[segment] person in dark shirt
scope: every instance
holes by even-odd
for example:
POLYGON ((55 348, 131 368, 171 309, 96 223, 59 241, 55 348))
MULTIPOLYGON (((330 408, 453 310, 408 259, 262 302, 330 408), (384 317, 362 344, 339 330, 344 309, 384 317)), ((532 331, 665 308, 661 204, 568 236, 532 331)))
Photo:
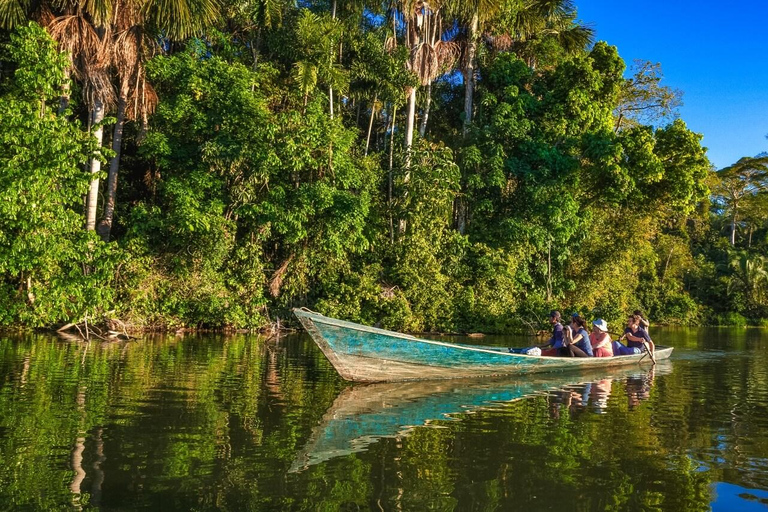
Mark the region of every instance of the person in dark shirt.
POLYGON ((621 340, 626 339, 628 348, 632 349, 635 354, 639 354, 646 350, 646 343, 652 355, 655 347, 646 329, 641 328, 641 317, 635 314, 628 317, 627 326, 621 339, 621 340))
POLYGON ((543 350, 542 355, 548 355, 552 356, 561 355, 570 355, 570 351, 565 347, 564 332, 564 327, 560 322, 561 316, 560 311, 552 310, 549 316, 549 320, 553 327, 553 334, 546 344, 538 346, 539 348, 544 349, 551 347, 551 350, 543 350))

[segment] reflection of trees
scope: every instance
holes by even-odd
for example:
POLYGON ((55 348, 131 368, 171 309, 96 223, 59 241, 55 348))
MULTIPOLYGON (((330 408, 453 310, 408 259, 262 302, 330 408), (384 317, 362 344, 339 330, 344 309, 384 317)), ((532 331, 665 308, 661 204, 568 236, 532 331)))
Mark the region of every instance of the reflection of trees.
POLYGON ((398 439, 380 439, 366 451, 332 459, 286 477, 285 472, 342 385, 315 347, 295 337, 271 345, 252 337, 149 338, 136 343, 107 345, 62 343, 50 338, 31 335, 13 340, 0 339, 0 482, 0 502, 33 509, 55 509, 69 506, 198 509, 403 509, 524 509, 631 510, 635 509, 698 510, 709 507, 711 481, 729 481, 747 487, 768 488, 768 476, 763 465, 768 456, 768 374, 764 342, 757 331, 740 331, 731 342, 750 351, 719 353, 712 362, 680 362, 671 374, 612 380, 606 386, 605 414, 595 414, 596 386, 574 385, 555 393, 539 395, 495 408, 456 415, 461 421, 436 419, 398 439))
POLYGON ((265 468, 248 465, 255 451, 265 451, 264 465, 272 464, 271 472, 288 465, 307 426, 307 416, 316 417, 337 392, 338 381, 310 384, 304 372, 313 370, 318 360, 289 367, 279 356, 266 365, 264 341, 250 337, 164 339, 151 337, 131 344, 107 344, 63 343, 46 336, 27 336, 18 340, 0 339, 0 434, 0 482, 0 502, 36 509, 55 509, 70 506, 147 506, 172 490, 191 509, 201 502, 225 507, 230 494, 247 496, 260 501, 265 468))

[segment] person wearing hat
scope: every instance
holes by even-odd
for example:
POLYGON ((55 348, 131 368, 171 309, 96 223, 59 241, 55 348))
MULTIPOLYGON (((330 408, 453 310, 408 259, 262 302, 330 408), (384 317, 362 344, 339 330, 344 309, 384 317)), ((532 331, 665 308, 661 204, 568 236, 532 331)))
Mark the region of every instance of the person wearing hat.
POLYGON ((608 325, 606 321, 602 319, 595 319, 592 324, 592 332, 590 335, 590 340, 593 350, 594 357, 612 357, 613 355, 612 339, 608 333, 608 325))

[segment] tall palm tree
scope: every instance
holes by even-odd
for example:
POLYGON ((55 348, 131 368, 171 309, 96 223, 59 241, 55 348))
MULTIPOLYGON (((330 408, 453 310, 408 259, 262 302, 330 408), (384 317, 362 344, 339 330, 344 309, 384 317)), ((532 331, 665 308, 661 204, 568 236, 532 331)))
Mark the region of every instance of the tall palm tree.
POLYGON ((341 65, 336 62, 335 55, 335 48, 341 37, 343 27, 339 21, 326 15, 320 16, 305 8, 297 23, 295 33, 302 59, 294 64, 294 79, 300 84, 304 97, 305 106, 309 93, 319 80, 329 87, 329 114, 332 119, 334 114, 333 91, 345 91, 349 84, 349 79, 348 75, 341 65))
MULTIPOLYGON (((395 19, 401 19, 404 33, 404 43, 409 51, 410 57, 407 63, 407 69, 415 74, 418 78, 420 85, 425 86, 429 84, 443 72, 455 60, 459 50, 453 42, 443 40, 441 5, 440 0, 434 0, 432 4, 427 0, 401 0, 397 5, 397 10, 393 10, 393 25, 395 19)), ((408 86, 405 91, 408 98, 408 112, 406 118, 405 144, 406 152, 406 167, 409 162, 409 155, 412 144, 415 124, 416 102, 416 94, 417 90, 415 86, 408 86)), ((396 41, 396 34, 394 34, 393 41, 396 41)))
POLYGON ((124 125, 127 120, 132 121, 141 120, 145 127, 148 121, 148 115, 154 111, 158 98, 152 86, 147 82, 144 68, 146 61, 159 51, 156 40, 149 36, 141 22, 141 15, 136 4, 126 4, 118 10, 116 5, 116 10, 112 26, 111 60, 117 80, 117 102, 116 119, 112 137, 112 149, 114 154, 110 161, 107 183, 107 190, 102 218, 97 227, 97 232, 104 241, 109 241, 112 227, 116 202, 117 183, 124 125))
POLYGON ((465 136, 472 119, 474 90, 476 77, 477 53, 479 37, 486 29, 486 25, 500 13, 505 3, 509 4, 509 0, 455 0, 448 4, 451 15, 457 20, 463 34, 461 70, 464 80, 465 93, 464 106, 463 132, 465 136))
POLYGON ((581 51, 594 40, 594 29, 577 21, 577 10, 572 0, 534 0, 522 7, 515 16, 512 27, 512 49, 521 57, 526 59, 530 67, 536 68, 536 54, 533 42, 547 38, 554 38, 567 54, 573 54, 581 51))
MULTIPOLYGON (((118 95, 123 101, 124 116, 133 117, 145 106, 144 115, 151 109, 153 94, 144 77, 143 63, 151 53, 143 50, 148 39, 142 33, 150 27, 169 39, 182 39, 199 32, 217 20, 218 4, 216 0, 75 0, 66 3, 48 0, 35 3, 28 0, 0 0, 0 24, 8 29, 28 17, 42 21, 51 35, 71 57, 71 71, 75 79, 81 82, 85 103, 89 111, 89 128, 98 142, 98 148, 102 146, 103 129, 102 122, 107 111, 119 104, 118 95), (112 80, 116 74, 120 83, 120 96, 116 92, 112 80), (129 45, 121 50, 118 45, 129 45), (134 96, 131 108, 130 94, 134 96), (132 38, 136 44, 128 43, 132 38)), ((86 230, 95 230, 102 156, 97 152, 89 163, 92 177, 86 201, 86 230)), ((113 173, 110 212, 114 210, 114 194, 117 172, 116 167, 113 173)), ((117 140, 118 153, 122 140, 122 124, 120 124, 117 140)))
POLYGON ((526 59, 531 67, 535 67, 535 49, 531 43, 546 37, 554 37, 567 53, 575 53, 583 50, 594 38, 594 30, 576 21, 576 10, 572 0, 532 0, 524 3, 519 0, 456 0, 452 4, 452 12, 460 24, 463 34, 461 69, 464 78, 465 92, 463 134, 466 135, 473 118, 473 100, 476 76, 478 46, 481 40, 480 35, 494 50, 513 51, 519 56, 526 59))

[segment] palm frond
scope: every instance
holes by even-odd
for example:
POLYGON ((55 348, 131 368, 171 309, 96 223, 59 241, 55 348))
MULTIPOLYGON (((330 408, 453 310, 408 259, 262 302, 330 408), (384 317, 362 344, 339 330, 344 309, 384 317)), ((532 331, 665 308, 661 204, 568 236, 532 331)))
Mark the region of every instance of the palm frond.
POLYGON ((316 86, 318 77, 318 69, 316 65, 305 61, 299 61, 294 64, 292 72, 292 77, 298 84, 303 95, 306 95, 316 86))
POLYGON ((142 14, 149 19, 152 19, 159 29, 170 39, 183 39, 199 33, 206 27, 213 25, 218 19, 221 3, 217 0, 154 0, 145 2, 142 9, 142 14))
POLYGON ((32 4, 31 0, 0 0, 0 28, 7 29, 11 29, 25 21, 32 4))

